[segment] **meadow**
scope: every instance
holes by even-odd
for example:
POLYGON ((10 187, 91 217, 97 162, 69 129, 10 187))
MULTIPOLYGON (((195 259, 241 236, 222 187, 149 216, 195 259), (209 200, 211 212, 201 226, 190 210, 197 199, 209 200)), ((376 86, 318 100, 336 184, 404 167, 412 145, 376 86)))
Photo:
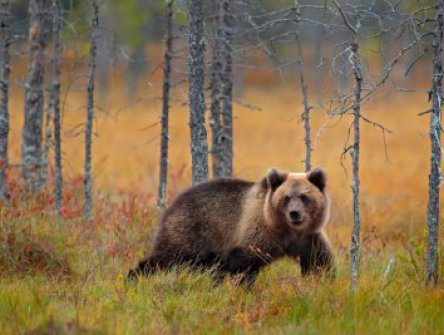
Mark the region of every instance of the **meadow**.
MULTIPOLYGON (((109 100, 97 110, 93 150, 94 192, 94 219, 88 223, 82 219, 83 197, 83 149, 82 124, 85 117, 85 97, 81 87, 74 88, 65 96, 63 111, 63 143, 65 182, 64 207, 61 219, 53 212, 52 179, 38 197, 31 197, 21 190, 18 167, 9 171, 12 193, 11 204, 0 209, 0 334, 63 334, 149 333, 158 334, 276 333, 327 334, 444 334, 444 291, 443 280, 435 288, 424 286, 427 195, 429 160, 428 116, 416 115, 428 109, 427 94, 385 92, 363 107, 363 113, 394 131, 383 139, 380 129, 363 123, 361 170, 362 213, 362 237, 361 274, 356 294, 350 295, 348 257, 352 225, 351 174, 349 157, 342 167, 341 158, 351 120, 347 118, 330 120, 318 107, 313 110, 314 164, 326 168, 328 175, 328 187, 332 202, 331 218, 327 230, 337 255, 338 277, 332 282, 324 279, 302 278, 298 266, 289 260, 282 260, 263 271, 251 292, 235 285, 234 280, 227 279, 221 286, 215 288, 208 273, 196 274, 183 269, 150 277, 129 285, 123 281, 127 271, 150 250, 157 214, 155 206, 157 188, 159 115, 161 106, 158 82, 143 85, 140 97, 131 102, 117 80, 111 81, 109 100)), ((234 109, 234 169, 237 177, 259 181, 271 166, 284 170, 303 171, 303 126, 298 120, 302 108, 298 88, 290 77, 280 81, 256 80, 243 93, 241 100, 261 107, 253 110, 238 102, 234 109)), ((170 163, 168 196, 170 200, 190 183, 190 166, 188 112, 186 104, 174 103, 171 112, 170 163)), ((23 102, 19 86, 13 88, 11 103, 11 163, 19 163, 23 102)), ((440 277, 444 277, 444 252, 441 246, 440 277)))

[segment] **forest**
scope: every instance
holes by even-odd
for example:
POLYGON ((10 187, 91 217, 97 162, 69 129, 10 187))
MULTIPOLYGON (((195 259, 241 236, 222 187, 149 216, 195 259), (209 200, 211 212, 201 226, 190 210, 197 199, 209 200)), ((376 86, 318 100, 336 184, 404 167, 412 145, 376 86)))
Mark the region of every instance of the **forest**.
MULTIPOLYGON (((0 0, 0 334, 359 334, 444 334, 444 231, 441 223, 442 107, 444 15, 444 0, 0 0), (195 272, 193 267, 179 265, 130 280, 127 274, 153 250, 170 207, 183 191, 216 180, 247 180, 273 189, 271 178, 279 170, 310 181, 310 174, 325 170, 330 212, 324 231, 334 256, 334 275, 305 275, 302 258, 283 257, 261 269, 253 286, 242 284, 248 268, 215 282, 213 278, 219 264, 195 272)), ((232 209, 244 210, 245 205, 227 200, 225 219, 233 217, 232 209)))

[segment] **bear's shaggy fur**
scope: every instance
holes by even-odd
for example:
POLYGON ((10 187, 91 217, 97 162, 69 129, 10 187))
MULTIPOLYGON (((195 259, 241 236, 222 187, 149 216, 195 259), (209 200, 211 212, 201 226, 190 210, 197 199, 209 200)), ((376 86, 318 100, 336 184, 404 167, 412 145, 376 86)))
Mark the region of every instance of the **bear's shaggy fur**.
POLYGON ((299 261, 303 275, 324 270, 333 275, 333 257, 329 243, 323 230, 329 216, 329 198, 326 192, 326 173, 319 168, 307 173, 289 173, 270 170, 266 177, 258 183, 235 179, 222 178, 199 184, 180 194, 162 216, 151 254, 139 263, 138 267, 129 272, 129 278, 150 274, 160 269, 167 269, 175 265, 188 264, 194 268, 202 268, 213 267, 216 271, 216 279, 221 280, 225 274, 243 274, 243 279, 251 287, 260 268, 283 256, 289 256, 299 261))

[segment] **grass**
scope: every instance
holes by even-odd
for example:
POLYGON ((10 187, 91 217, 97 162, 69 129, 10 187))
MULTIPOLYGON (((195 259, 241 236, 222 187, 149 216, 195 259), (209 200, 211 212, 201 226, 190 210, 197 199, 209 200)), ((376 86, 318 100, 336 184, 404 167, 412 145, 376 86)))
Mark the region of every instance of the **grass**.
MULTIPOLYGON (((192 273, 185 269, 163 273, 128 284, 124 281, 126 273, 150 247, 150 239, 154 230, 155 214, 146 204, 144 198, 130 197, 120 204, 112 204, 105 197, 95 202, 95 221, 87 223, 78 217, 67 218, 62 222, 53 213, 40 210, 47 198, 44 193, 38 200, 28 200, 27 211, 22 208, 2 208, 0 237, 0 333, 5 334, 27 333, 34 334, 125 334, 144 333, 167 334, 267 333, 336 334, 418 334, 444 334, 444 288, 441 284, 434 288, 426 287, 423 282, 424 250, 422 239, 411 239, 402 246, 380 249, 375 243, 376 236, 364 238, 359 286, 354 296, 349 293, 349 272, 346 249, 337 248, 338 278, 333 282, 323 278, 303 278, 297 265, 286 259, 274 264, 261 273, 252 292, 236 286, 233 279, 226 279, 222 286, 215 287, 208 273, 192 273)), ((75 197, 65 195, 65 206, 75 208, 75 197)))
MULTIPOLYGON (((388 153, 386 157, 381 132, 369 124, 363 124, 362 135, 361 184, 362 241, 361 274, 356 295, 350 295, 348 256, 352 217, 350 168, 345 174, 340 159, 347 137, 350 118, 324 126, 327 118, 316 107, 313 111, 314 164, 324 166, 328 172, 329 191, 332 198, 332 214, 327 230, 337 255, 339 274, 335 282, 301 277, 299 268, 289 260, 279 261, 262 272, 252 292, 248 292, 227 280, 220 287, 214 287, 209 275, 180 271, 160 274, 126 286, 123 279, 130 268, 150 250, 156 220, 155 199, 157 183, 159 114, 160 101, 149 98, 159 95, 160 83, 156 81, 141 93, 142 98, 131 105, 121 88, 121 81, 111 78, 109 102, 97 109, 93 150, 94 189, 94 220, 83 222, 82 157, 83 138, 79 127, 84 121, 84 88, 76 82, 70 92, 64 92, 63 119, 63 142, 65 182, 63 216, 60 220, 53 214, 52 184, 35 198, 26 195, 15 177, 20 171, 10 170, 12 194, 11 205, 0 209, 0 334, 61 334, 149 333, 158 334, 270 333, 333 334, 444 334, 444 288, 442 279, 436 288, 424 287, 426 207, 429 162, 428 119, 416 114, 427 109, 427 96, 382 94, 363 108, 363 113, 394 131, 386 140, 388 153)), ((252 111, 240 105, 235 105, 235 175, 258 181, 271 166, 287 170, 303 170, 303 126, 297 119, 303 108, 291 78, 280 84, 266 78, 261 86, 251 84, 242 99, 262 107, 263 111, 252 111)), ((190 183, 188 112, 186 106, 174 103, 171 116, 169 200, 190 183)), ((11 118, 10 155, 12 164, 19 162, 22 113, 13 112, 11 118)), ((12 87, 11 111, 23 111, 22 88, 12 87)), ((440 277, 444 278, 443 250, 441 246, 440 277)))

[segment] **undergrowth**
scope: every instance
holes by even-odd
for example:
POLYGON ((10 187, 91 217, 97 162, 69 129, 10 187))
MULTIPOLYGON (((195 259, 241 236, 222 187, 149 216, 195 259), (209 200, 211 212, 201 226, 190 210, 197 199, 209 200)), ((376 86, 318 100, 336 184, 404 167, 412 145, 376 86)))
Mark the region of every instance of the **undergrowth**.
POLYGON ((333 245, 337 247, 338 276, 335 281, 301 277, 298 265, 287 259, 278 262, 263 270, 251 292, 235 285, 234 280, 227 278, 221 286, 214 286, 209 273, 193 273, 185 269, 162 273, 129 284, 125 282, 126 272, 151 249, 151 240, 156 224, 156 211, 148 206, 145 197, 137 194, 126 193, 113 200, 103 195, 96 198, 94 210, 94 220, 86 223, 81 217, 82 204, 78 202, 82 179, 76 178, 68 184, 61 218, 54 213, 49 188, 36 197, 27 196, 18 186, 12 185, 10 205, 0 209, 0 334, 106 334, 110 333, 197 334, 229 333, 328 334, 444 334, 444 287, 441 283, 435 288, 424 286, 424 236, 384 235, 385 243, 374 243, 382 238, 377 232, 367 231, 363 240, 359 286, 354 296, 349 293, 349 272, 347 243, 333 239, 333 245))

